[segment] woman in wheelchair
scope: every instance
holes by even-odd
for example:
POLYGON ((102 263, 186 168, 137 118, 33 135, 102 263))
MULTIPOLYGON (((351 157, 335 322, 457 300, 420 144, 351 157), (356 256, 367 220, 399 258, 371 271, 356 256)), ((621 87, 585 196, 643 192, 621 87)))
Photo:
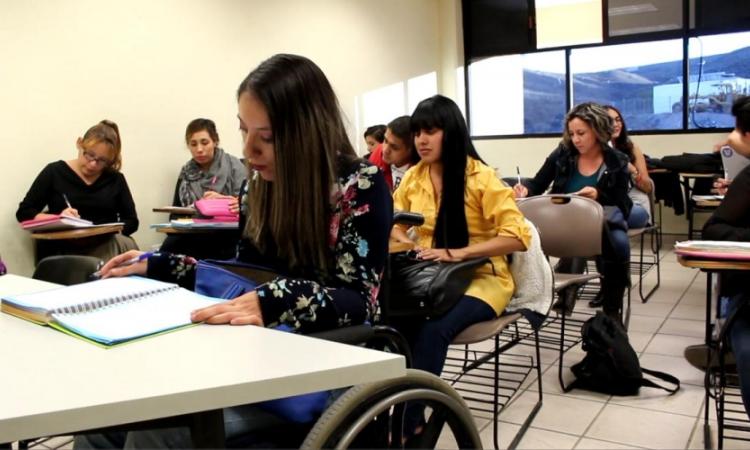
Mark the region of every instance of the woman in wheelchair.
MULTIPOLYGON (((550 192, 580 195, 594 200, 604 206, 607 224, 602 241, 602 300, 600 304, 589 303, 593 306, 602 306, 606 314, 621 321, 621 314, 624 292, 629 282, 629 265, 630 251, 626 222, 632 207, 632 202, 628 195, 630 179, 627 156, 611 148, 608 144, 613 132, 613 123, 605 108, 593 103, 583 103, 570 110, 565 119, 565 127, 562 140, 559 145, 547 158, 543 166, 528 183, 528 187, 518 184, 513 188, 517 198, 543 194, 551 185, 550 192)), ((576 297, 563 294, 574 302, 576 297)), ((572 309, 572 305, 565 305, 566 309, 572 309)))
MULTIPOLYGON (((494 269, 488 265, 477 270, 466 293, 455 306, 442 316, 421 321, 410 320, 394 324, 410 341, 413 367, 440 375, 444 365, 449 344, 463 329, 475 323, 492 319, 501 314, 510 300, 514 286, 505 255, 526 249, 530 242, 530 233, 513 198, 513 192, 497 178, 494 169, 485 165, 472 144, 464 119, 457 105, 450 99, 437 95, 419 103, 411 118, 411 127, 421 162, 409 169, 394 194, 394 206, 396 210, 420 213, 424 216, 424 224, 417 228, 416 243, 410 240, 403 225, 395 224, 391 238, 401 242, 414 244, 419 257, 426 260, 457 261, 479 257, 491 257, 494 269)), ((417 433, 421 412, 420 408, 412 408, 408 417, 411 429, 417 433)))
MULTIPOLYGON (((305 57, 279 54, 263 62, 247 76, 238 89, 238 118, 244 145, 244 156, 249 167, 249 187, 242 197, 242 216, 237 255, 239 260, 269 266, 281 275, 251 292, 224 303, 193 312, 192 321, 214 324, 253 325, 269 327, 285 326, 303 334, 362 323, 375 314, 381 273, 384 267, 392 214, 392 201, 384 178, 375 166, 357 158, 348 138, 333 89, 320 68, 305 57)), ((139 252, 129 252, 112 259, 101 269, 104 277, 138 274, 175 282, 192 289, 195 282, 195 260, 188 256, 157 253, 142 261, 128 266, 119 266, 139 252)), ((77 436, 76 447, 190 447, 190 435, 186 428, 165 430, 77 436)), ((225 409, 225 427, 228 439, 262 425, 268 415, 251 406, 225 409)))

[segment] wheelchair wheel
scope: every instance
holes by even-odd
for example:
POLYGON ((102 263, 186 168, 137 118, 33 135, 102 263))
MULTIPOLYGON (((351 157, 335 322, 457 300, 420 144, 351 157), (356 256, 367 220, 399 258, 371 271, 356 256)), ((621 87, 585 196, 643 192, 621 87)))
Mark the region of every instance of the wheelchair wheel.
POLYGON ((423 371, 409 369, 404 377, 356 386, 350 389, 323 413, 307 436, 301 447, 306 450, 329 448, 341 449, 352 448, 404 448, 404 445, 415 448, 434 448, 445 426, 449 428, 459 448, 482 448, 481 440, 468 407, 455 390, 439 378, 423 371), (405 441, 403 430, 404 407, 406 402, 418 403, 426 406, 428 417, 420 434, 405 441))

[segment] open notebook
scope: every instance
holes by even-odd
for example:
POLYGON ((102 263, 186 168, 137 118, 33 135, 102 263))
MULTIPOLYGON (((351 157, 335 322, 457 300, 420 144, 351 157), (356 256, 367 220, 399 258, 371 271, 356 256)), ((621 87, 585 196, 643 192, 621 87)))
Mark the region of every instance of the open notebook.
POLYGON ((93 224, 91 221, 74 217, 59 215, 55 215, 41 219, 32 219, 21 222, 21 227, 26 230, 33 232, 69 230, 70 229, 90 228, 103 227, 117 225, 124 225, 124 222, 118 222, 99 224, 93 224))
POLYGON ((173 284, 140 277, 111 278, 29 294, 2 297, 0 307, 1 311, 41 324, 46 324, 66 333, 106 346, 110 346, 135 339, 190 325, 190 314, 193 310, 218 303, 222 300, 200 295, 173 284))
POLYGON ((750 260, 750 242, 724 241, 693 240, 691 241, 684 241, 675 243, 674 252, 679 255, 687 257, 708 259, 737 260, 743 261, 750 260))

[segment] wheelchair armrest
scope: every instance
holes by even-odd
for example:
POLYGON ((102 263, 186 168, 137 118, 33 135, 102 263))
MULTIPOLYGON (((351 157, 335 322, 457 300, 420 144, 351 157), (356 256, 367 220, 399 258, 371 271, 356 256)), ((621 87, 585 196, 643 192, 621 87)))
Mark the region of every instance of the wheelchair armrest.
POLYGON ((313 333, 306 336, 342 343, 354 345, 359 345, 368 342, 374 335, 374 331, 372 326, 368 324, 361 324, 313 333))

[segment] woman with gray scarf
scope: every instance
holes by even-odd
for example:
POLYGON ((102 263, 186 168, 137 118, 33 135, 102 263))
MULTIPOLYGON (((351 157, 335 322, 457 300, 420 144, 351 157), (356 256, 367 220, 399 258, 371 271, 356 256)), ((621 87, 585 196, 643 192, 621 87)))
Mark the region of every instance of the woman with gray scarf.
MULTIPOLYGON (((175 190, 173 202, 173 206, 191 206, 198 200, 205 198, 233 198, 236 203, 242 183, 246 177, 246 169, 240 160, 219 147, 219 136, 214 122, 209 119, 199 118, 190 122, 186 128, 185 139, 192 157, 181 169, 175 190)), ((161 250, 181 254, 189 254, 201 259, 211 258, 226 259, 234 256, 235 237, 233 233, 219 231, 209 234, 194 235, 188 234, 169 234, 161 246, 161 250)))
POLYGON ((246 171, 239 159, 227 153, 219 147, 219 137, 214 122, 208 119, 199 118, 192 121, 188 124, 185 135, 186 143, 191 152, 192 159, 182 167, 175 192, 173 206, 190 206, 197 200, 203 198, 230 197, 236 197, 239 193, 242 182, 245 178, 246 171))

